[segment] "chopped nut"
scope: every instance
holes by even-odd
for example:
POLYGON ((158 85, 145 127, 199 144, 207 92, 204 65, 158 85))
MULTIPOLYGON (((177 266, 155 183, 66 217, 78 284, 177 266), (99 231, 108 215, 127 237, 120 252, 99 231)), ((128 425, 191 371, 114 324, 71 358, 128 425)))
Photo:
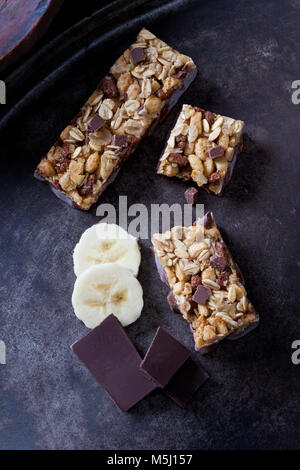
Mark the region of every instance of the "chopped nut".
POLYGON ((39 173, 46 177, 51 177, 55 175, 56 173, 56 172, 52 165, 47 159, 48 158, 44 158, 39 164, 37 168, 39 173))
POLYGON ((86 163, 86 164, 85 168, 88 173, 94 173, 96 170, 98 166, 100 161, 100 157, 98 152, 93 152, 89 157, 86 163))
POLYGON ((155 114, 159 112, 160 111, 162 106, 162 102, 158 97, 154 96, 151 96, 146 99, 145 104, 146 107, 148 112, 151 114, 155 114))

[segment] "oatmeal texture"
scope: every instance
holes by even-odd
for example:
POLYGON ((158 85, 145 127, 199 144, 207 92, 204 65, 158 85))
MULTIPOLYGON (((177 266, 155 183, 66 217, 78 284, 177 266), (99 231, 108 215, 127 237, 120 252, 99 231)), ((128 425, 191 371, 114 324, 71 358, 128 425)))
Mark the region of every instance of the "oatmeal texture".
POLYGON ((155 255, 166 275, 177 308, 186 320, 190 323, 194 338, 196 348, 205 348, 219 341, 233 333, 244 330, 251 324, 258 322, 259 318, 252 304, 248 299, 243 279, 238 267, 232 258, 222 238, 211 212, 208 212, 203 219, 199 220, 191 227, 174 226, 171 230, 161 234, 154 234, 152 240, 155 255))
POLYGON ((158 168, 158 173, 171 177, 176 176, 185 180, 193 180, 199 187, 203 187, 213 193, 219 195, 230 178, 233 169, 235 157, 242 147, 242 133, 244 122, 210 112, 198 107, 184 104, 175 126, 171 132, 165 149, 161 157, 158 168))
POLYGON ((159 39, 146 29, 142 29, 138 35, 135 43, 117 60, 78 114, 68 126, 62 131, 58 140, 52 147, 37 167, 36 175, 49 182, 66 195, 74 204, 82 209, 89 209, 99 196, 123 162, 128 158, 153 123, 158 120, 173 93, 183 87, 184 82, 190 71, 196 68, 191 58, 176 51, 159 39))

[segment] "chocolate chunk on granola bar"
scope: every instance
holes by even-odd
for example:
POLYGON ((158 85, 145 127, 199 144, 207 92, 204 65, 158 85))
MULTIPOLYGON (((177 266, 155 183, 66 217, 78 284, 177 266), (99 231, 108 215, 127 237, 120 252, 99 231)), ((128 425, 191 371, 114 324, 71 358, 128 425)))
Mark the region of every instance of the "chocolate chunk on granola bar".
POLYGON ((188 162, 188 161, 187 157, 178 153, 172 153, 168 155, 168 160, 170 163, 174 163, 178 165, 179 166, 186 166, 188 162))
POLYGON ((130 56, 133 63, 135 65, 139 64, 139 63, 144 61, 146 58, 145 54, 144 53, 144 49, 140 47, 136 47, 130 50, 130 56))
POLYGON ((212 147, 208 150, 208 154, 211 159, 217 158, 223 156, 225 152, 223 147, 219 145, 217 146, 212 147))
POLYGON ((94 114, 90 120, 88 122, 88 129, 93 131, 97 131, 105 125, 105 120, 100 117, 99 114, 94 114))
POLYGON ((225 270, 227 263, 225 258, 217 255, 215 253, 210 259, 210 265, 221 272, 225 270))
POLYGON ((211 289, 202 285, 199 285, 196 290, 192 298, 192 300, 198 304, 200 304, 204 305, 206 302, 208 298, 211 293, 211 289))

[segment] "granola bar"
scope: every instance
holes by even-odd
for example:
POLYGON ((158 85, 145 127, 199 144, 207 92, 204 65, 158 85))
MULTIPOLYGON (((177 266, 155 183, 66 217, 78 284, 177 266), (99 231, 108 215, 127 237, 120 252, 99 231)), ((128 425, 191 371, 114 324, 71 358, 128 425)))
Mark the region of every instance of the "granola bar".
POLYGON ((184 104, 175 126, 171 132, 165 149, 160 159, 158 167, 158 173, 171 177, 176 176, 185 180, 192 180, 199 186, 219 196, 231 177, 238 153, 242 150, 242 133, 244 122, 210 112, 198 107, 184 104))
POLYGON ((193 334, 196 348, 204 352, 224 338, 235 339, 257 326, 259 317, 250 301, 248 300, 243 278, 239 269, 229 252, 210 211, 204 217, 191 227, 183 227, 177 226, 162 234, 154 234, 152 240, 155 257, 161 280, 167 284, 171 289, 168 299, 169 304, 174 311, 179 311, 189 323, 193 334))
POLYGON ((195 77, 197 68, 191 58, 176 51, 159 39, 146 29, 142 29, 138 35, 135 43, 126 50, 110 69, 109 73, 100 82, 98 87, 87 101, 73 121, 62 131, 59 138, 39 164, 34 175, 48 182, 56 194, 81 209, 88 210, 96 201, 107 185, 112 182, 122 164, 133 152, 145 134, 149 132, 157 122, 163 119, 195 77))

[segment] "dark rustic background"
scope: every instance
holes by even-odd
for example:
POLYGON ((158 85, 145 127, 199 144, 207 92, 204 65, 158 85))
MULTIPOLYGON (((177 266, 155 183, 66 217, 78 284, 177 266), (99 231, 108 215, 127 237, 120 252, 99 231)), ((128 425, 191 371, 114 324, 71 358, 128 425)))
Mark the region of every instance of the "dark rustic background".
MULTIPOLYGON (((103 2, 65 3, 46 35, 25 58, 3 76, 7 84, 7 105, 1 107, 3 118, 0 123, 1 143, 1 294, 0 337, 7 344, 7 364, 0 366, 0 449, 276 449, 300 448, 300 367, 291 363, 291 342, 300 339, 298 289, 300 261, 298 236, 299 196, 299 107, 291 102, 291 83, 299 78, 299 42, 300 0, 247 1, 243 0, 179 1, 170 2, 137 0, 130 2, 117 0, 98 13, 92 14, 103 2), (193 57, 199 68, 198 77, 165 122, 145 141, 104 194, 102 201, 118 204, 118 195, 128 195, 128 203, 184 203, 185 183, 155 175, 155 167, 167 133, 184 101, 246 121, 245 149, 237 165, 233 178, 222 199, 201 192, 200 202, 213 211, 228 243, 245 276, 249 294, 261 317, 261 326, 246 337, 235 342, 225 341, 217 350, 202 358, 194 354, 212 376, 184 411, 160 392, 154 392, 128 413, 120 412, 69 349, 69 345, 88 331, 74 316, 70 300, 73 286, 72 250, 82 231, 98 220, 94 210, 88 213, 73 210, 52 195, 47 187, 33 179, 33 171, 41 156, 48 150, 60 131, 96 86, 98 79, 132 40, 141 26, 146 26, 169 44, 193 57)), ((139 277, 144 289, 145 306, 141 319, 126 330, 144 354, 158 325, 164 327, 192 349, 193 343, 187 324, 181 317, 170 312, 165 299, 167 291, 158 278, 149 249, 149 240, 141 243, 143 258, 139 277)))

